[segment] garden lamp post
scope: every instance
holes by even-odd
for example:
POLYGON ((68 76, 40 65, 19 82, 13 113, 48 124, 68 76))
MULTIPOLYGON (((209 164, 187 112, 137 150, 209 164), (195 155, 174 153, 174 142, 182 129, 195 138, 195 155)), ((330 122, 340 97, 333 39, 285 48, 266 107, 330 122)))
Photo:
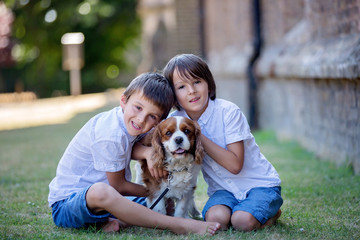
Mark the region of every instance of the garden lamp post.
POLYGON ((81 69, 84 65, 84 60, 83 45, 85 37, 84 37, 83 33, 77 32, 79 33, 67 33, 63 35, 61 39, 63 56, 62 68, 66 71, 70 71, 70 91, 71 95, 81 95, 81 69))

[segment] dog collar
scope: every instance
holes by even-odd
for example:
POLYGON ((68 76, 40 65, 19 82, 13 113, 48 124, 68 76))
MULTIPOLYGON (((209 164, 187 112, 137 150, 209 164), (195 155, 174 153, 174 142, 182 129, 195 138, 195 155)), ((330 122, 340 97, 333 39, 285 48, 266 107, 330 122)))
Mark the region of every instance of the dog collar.
POLYGON ((170 173, 176 173, 184 171, 188 171, 189 168, 188 167, 184 167, 179 170, 167 171, 170 173))

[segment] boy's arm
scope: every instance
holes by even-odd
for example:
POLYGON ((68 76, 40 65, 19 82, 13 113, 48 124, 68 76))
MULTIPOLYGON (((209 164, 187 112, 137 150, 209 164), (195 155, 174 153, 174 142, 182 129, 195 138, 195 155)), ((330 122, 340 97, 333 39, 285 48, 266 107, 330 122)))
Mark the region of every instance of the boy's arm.
POLYGON ((122 170, 118 172, 107 172, 106 174, 110 185, 116 189, 121 195, 128 196, 134 196, 145 197, 148 195, 147 191, 144 186, 131 182, 127 181, 125 177, 125 169, 122 170))
POLYGON ((153 148, 148 146, 146 146, 139 142, 138 142, 133 146, 132 155, 132 159, 138 160, 145 159, 146 159, 148 167, 149 170, 152 176, 158 180, 161 178, 166 177, 168 172, 161 168, 155 168, 153 165, 152 156, 153 152, 153 148))
POLYGON ((243 141, 237 142, 227 145, 228 150, 225 149, 213 142, 202 134, 201 137, 201 141, 206 153, 212 158, 219 164, 230 172, 234 174, 238 174, 241 170, 243 166, 244 160, 244 145, 243 141))
POLYGON ((143 145, 141 142, 136 142, 133 147, 132 151, 132 155, 131 158, 135 160, 147 159, 151 159, 152 152, 152 148, 148 146, 143 145))

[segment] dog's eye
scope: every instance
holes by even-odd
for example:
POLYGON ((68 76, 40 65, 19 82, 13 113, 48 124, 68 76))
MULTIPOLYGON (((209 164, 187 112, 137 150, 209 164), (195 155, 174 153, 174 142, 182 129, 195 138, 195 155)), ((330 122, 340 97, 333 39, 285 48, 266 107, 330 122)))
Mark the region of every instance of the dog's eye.
POLYGON ((191 131, 187 129, 185 129, 184 132, 186 135, 190 134, 191 131))
POLYGON ((173 134, 169 131, 168 131, 164 134, 167 136, 171 136, 173 134))

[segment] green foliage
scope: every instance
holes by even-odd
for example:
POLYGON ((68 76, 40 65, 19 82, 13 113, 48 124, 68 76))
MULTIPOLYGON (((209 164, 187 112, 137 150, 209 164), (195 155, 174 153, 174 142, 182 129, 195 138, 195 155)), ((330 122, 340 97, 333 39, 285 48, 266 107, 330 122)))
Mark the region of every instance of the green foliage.
POLYGON ((135 62, 129 60, 129 54, 131 59, 137 59, 138 38, 140 31, 139 19, 136 14, 136 7, 137 1, 131 0, 50 0, 32 1, 24 0, 18 1, 11 0, 6 1, 7 7, 12 9, 15 16, 13 24, 13 36, 16 40, 16 46, 12 49, 18 63, 10 69, 2 69, 2 77, 7 81, 20 81, 24 83, 26 90, 34 91, 41 97, 48 97, 57 92, 69 92, 69 73, 62 70, 62 47, 60 42, 62 35, 68 32, 82 32, 85 36, 84 52, 85 58, 85 65, 82 71, 82 83, 83 93, 98 92, 111 88, 124 86, 135 76, 135 62))

